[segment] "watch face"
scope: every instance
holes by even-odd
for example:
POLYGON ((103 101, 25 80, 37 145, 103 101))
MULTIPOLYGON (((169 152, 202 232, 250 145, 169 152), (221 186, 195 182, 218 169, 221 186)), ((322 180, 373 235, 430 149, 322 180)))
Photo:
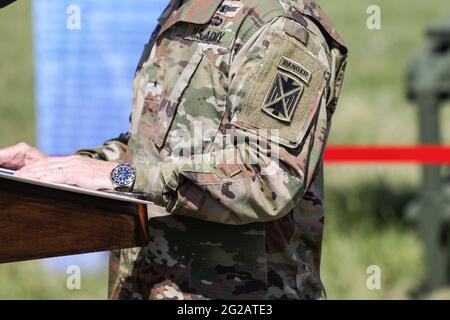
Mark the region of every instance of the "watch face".
POLYGON ((128 164, 123 164, 118 166, 112 171, 111 175, 112 181, 116 184, 120 186, 127 186, 133 183, 134 181, 135 175, 135 171, 134 167, 128 164))

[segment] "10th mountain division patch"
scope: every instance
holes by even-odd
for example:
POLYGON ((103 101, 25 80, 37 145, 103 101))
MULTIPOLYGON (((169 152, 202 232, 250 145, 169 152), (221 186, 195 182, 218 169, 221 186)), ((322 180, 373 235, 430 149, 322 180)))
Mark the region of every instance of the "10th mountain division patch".
POLYGON ((269 90, 262 107, 262 110, 271 116, 281 121, 290 123, 300 100, 305 87, 311 80, 311 72, 300 64, 282 56, 278 65, 278 70, 272 85, 269 90))

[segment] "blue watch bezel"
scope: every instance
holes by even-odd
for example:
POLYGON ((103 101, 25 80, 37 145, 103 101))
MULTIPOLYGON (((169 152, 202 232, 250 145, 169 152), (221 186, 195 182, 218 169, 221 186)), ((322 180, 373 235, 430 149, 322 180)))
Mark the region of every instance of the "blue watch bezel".
POLYGON ((134 183, 136 175, 136 170, 134 166, 132 164, 128 163, 122 163, 118 165, 111 171, 111 180, 114 186, 114 189, 121 188, 126 188, 131 189, 134 183), (131 177, 127 178, 127 181, 123 181, 119 180, 119 170, 125 167, 131 170, 130 176, 131 177))

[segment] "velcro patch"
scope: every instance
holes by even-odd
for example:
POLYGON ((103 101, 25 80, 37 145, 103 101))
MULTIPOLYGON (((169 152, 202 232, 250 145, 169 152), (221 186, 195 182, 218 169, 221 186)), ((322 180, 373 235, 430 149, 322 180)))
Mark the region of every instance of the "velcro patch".
POLYGON ((234 37, 234 33, 232 32, 209 28, 210 27, 202 27, 194 26, 189 34, 189 35, 184 37, 185 40, 195 41, 215 45, 222 46, 220 47, 230 48, 234 37))
POLYGON ((328 65, 323 64, 315 54, 302 42, 288 34, 283 30, 272 29, 264 39, 270 46, 265 50, 261 60, 256 60, 253 67, 255 71, 251 76, 248 87, 249 91, 243 106, 235 121, 238 126, 250 129, 261 129, 267 131, 275 130, 276 134, 271 134, 271 139, 287 147, 294 148, 298 147, 304 139, 317 112, 328 78, 326 77, 328 65))
POLYGON ((242 8, 243 4, 241 1, 224 1, 220 6, 218 10, 217 9, 217 13, 230 18, 234 18, 241 8, 242 8))

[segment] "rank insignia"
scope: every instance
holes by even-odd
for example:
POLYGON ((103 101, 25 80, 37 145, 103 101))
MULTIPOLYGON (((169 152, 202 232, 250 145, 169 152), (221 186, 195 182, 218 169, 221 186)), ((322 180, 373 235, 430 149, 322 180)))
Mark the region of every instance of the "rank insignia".
POLYGON ((281 121, 290 123, 298 104, 304 89, 304 85, 295 77, 286 72, 278 71, 274 81, 266 97, 262 108, 264 112, 281 121))

